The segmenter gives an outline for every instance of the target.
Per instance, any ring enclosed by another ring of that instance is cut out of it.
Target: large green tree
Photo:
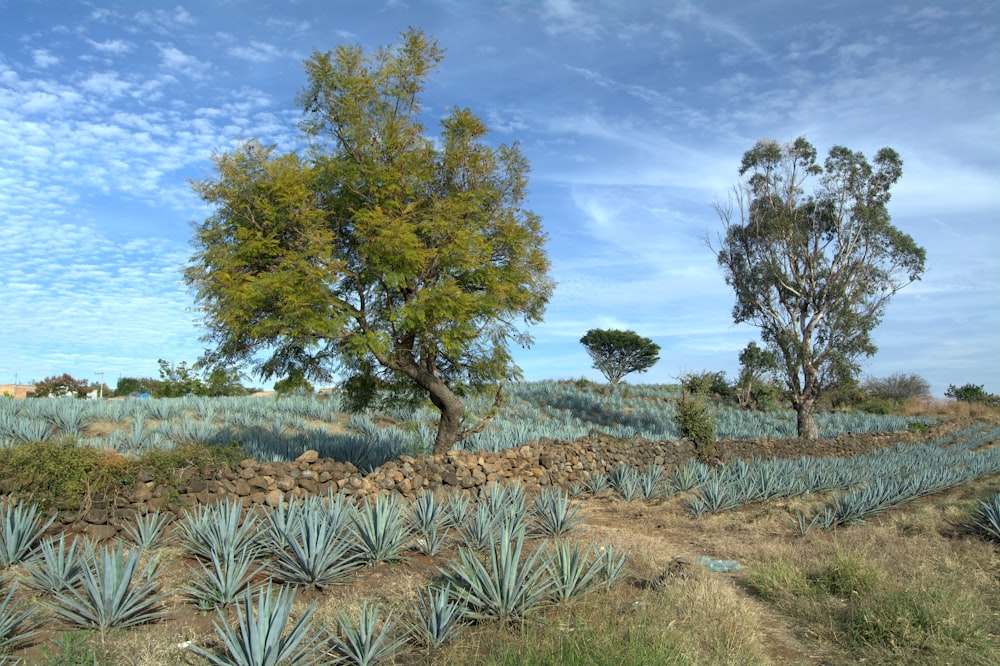
[[[733,319],[760,327],[762,340],[776,354],[780,371],[797,414],[799,436],[810,440],[819,437],[814,416],[819,395],[843,377],[857,375],[859,359],[877,351],[870,333],[882,320],[888,302],[898,291],[923,275],[926,251],[891,223],[887,207],[891,188],[902,175],[902,162],[895,150],[882,148],[871,164],[862,153],[837,145],[820,165],[815,148],[802,137],[787,145],[764,139],[744,154],[734,195],[728,204],[716,206],[725,231],[713,248],[726,280],[736,293]]]
[[[440,121],[441,135],[432,139],[421,122],[421,95],[428,77],[444,56],[441,48],[421,31],[410,29],[392,46],[367,54],[359,47],[341,46],[328,53],[315,52],[305,63],[307,82],[298,99],[305,113],[302,128],[309,149],[285,154],[252,140],[215,159],[216,177],[193,184],[196,192],[216,210],[195,232],[197,250],[184,275],[194,289],[213,345],[204,361],[252,365],[264,378],[289,376],[293,371],[318,380],[337,370],[355,380],[345,384],[421,390],[441,412],[434,450],[441,453],[483,424],[466,422],[461,396],[465,390],[496,387],[519,374],[509,351],[509,342],[530,343],[519,324],[539,322],[553,290],[540,219],[524,207],[530,165],[517,145],[489,145],[486,125],[468,109],[454,108]]]
[[[593,367],[601,372],[613,388],[627,375],[633,372],[644,372],[658,362],[660,347],[650,339],[641,336],[630,330],[624,331],[612,329],[591,329],[580,339],[593,361]]]

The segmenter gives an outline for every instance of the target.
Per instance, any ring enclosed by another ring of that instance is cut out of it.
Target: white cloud
[[[134,43],[120,39],[109,39],[102,42],[86,39],[87,43],[91,45],[96,51],[106,55],[122,55],[132,51],[135,47]]]
[[[35,65],[43,69],[58,64],[62,59],[50,53],[44,49],[35,49],[32,54]]]
[[[171,44],[156,43],[156,45],[160,53],[162,65],[169,71],[177,72],[196,80],[206,78],[211,65],[199,60],[195,57],[185,53]]]
[[[282,51],[271,44],[257,41],[251,41],[247,46],[236,46],[228,48],[228,53],[235,57],[253,62],[267,62],[287,54]]]

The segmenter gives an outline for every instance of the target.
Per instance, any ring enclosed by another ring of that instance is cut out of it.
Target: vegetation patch
[[[33,442],[0,450],[0,483],[5,494],[34,502],[44,510],[73,511],[86,510],[96,501],[112,497],[132,485],[137,477],[139,466],[137,462],[120,454],[91,447],[78,447],[70,440]]]

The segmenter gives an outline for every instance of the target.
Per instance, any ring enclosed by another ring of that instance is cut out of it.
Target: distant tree
[[[157,388],[160,382],[151,378],[125,377],[119,377],[114,393],[115,397],[126,397],[132,394],[152,394],[157,393]]]
[[[306,114],[301,126],[308,150],[281,154],[252,140],[215,159],[216,178],[194,183],[194,189],[215,213],[195,230],[196,253],[185,273],[208,327],[206,363],[252,365],[263,378],[286,377],[297,367],[310,379],[328,378],[334,365],[351,380],[361,377],[360,385],[423,391],[441,414],[433,451],[446,452],[460,439],[481,429],[496,410],[474,424],[466,422],[463,392],[497,388],[497,406],[503,381],[519,376],[508,347],[512,341],[526,346],[531,340],[517,324],[539,322],[553,290],[540,219],[524,207],[529,164],[518,146],[487,144],[487,127],[470,110],[454,108],[441,120],[442,134],[435,139],[425,133],[420,93],[444,52],[422,32],[410,29],[395,46],[366,55],[360,47],[339,46],[334,52],[314,53],[305,63],[307,83],[298,100]]]
[[[798,435],[806,439],[819,438],[814,416],[819,396],[839,378],[858,374],[858,360],[877,351],[870,333],[880,322],[892,295],[924,274],[925,250],[891,223],[887,208],[891,188],[902,175],[902,162],[895,150],[882,148],[871,165],[862,154],[839,146],[832,148],[823,165],[818,164],[816,149],[802,137],[787,145],[763,139],[744,155],[739,173],[743,178],[735,187],[730,204],[715,206],[726,231],[713,248],[726,280],[735,292],[734,321],[759,326],[765,346],[775,353],[797,417]],[[805,190],[808,181],[819,179],[811,193]]]
[[[862,387],[867,394],[874,398],[899,402],[911,399],[925,399],[931,397],[930,384],[917,374],[896,373],[887,377],[879,378],[867,378]]]
[[[767,379],[778,369],[777,359],[773,351],[758,346],[756,342],[752,341],[739,353],[740,372],[735,388],[737,401],[741,408],[763,408],[767,402],[775,399],[773,387]]]
[[[304,394],[311,394],[315,391],[313,385],[309,382],[301,371],[294,371],[287,377],[274,383],[274,389],[277,394],[281,395]]]
[[[945,396],[954,400],[972,403],[980,403],[995,406],[1000,404],[1000,396],[986,392],[983,385],[977,385],[969,383],[958,387],[950,384],[945,392]]]
[[[660,347],[650,339],[640,336],[633,331],[591,329],[580,339],[593,361],[593,367],[601,372],[611,385],[615,386],[627,375],[633,372],[645,372],[659,360]]]
[[[154,397],[178,397],[200,393],[203,389],[203,385],[195,370],[189,367],[185,361],[175,364],[163,359],[158,359],[160,380],[155,389]]]
[[[236,369],[217,366],[208,368],[200,382],[200,386],[195,387],[196,395],[216,397],[223,396],[247,396],[251,391],[241,384],[242,374]],[[195,364],[194,368],[198,368],[198,364]]]
[[[66,373],[62,375],[48,377],[38,382],[34,382],[34,393],[35,397],[57,397],[68,396],[80,398],[86,398],[90,390],[88,380],[84,379],[78,380]]]

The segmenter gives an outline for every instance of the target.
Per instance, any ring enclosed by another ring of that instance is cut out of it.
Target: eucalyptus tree
[[[797,414],[798,435],[806,439],[819,438],[815,417],[817,398],[840,378],[857,374],[859,359],[876,353],[871,333],[882,320],[888,302],[902,288],[923,276],[926,250],[891,223],[887,207],[891,188],[902,175],[902,159],[890,148],[880,149],[871,164],[862,153],[840,146],[832,148],[822,165],[817,162],[817,151],[804,137],[786,145],[764,139],[744,154],[732,199],[715,207],[725,227],[717,245],[711,245],[728,283],[735,291],[734,321],[760,327],[762,340],[777,356],[779,370]]]
[[[444,57],[442,49],[422,32],[410,28],[395,45],[367,54],[358,46],[341,46],[327,53],[314,52],[304,63],[307,81],[297,100],[305,112],[301,126],[308,148],[284,153],[252,139],[215,159],[215,178],[194,183],[194,189],[216,212],[195,230],[196,252],[184,275],[194,290],[208,329],[206,362],[251,365],[266,379],[301,372],[309,379],[327,378],[335,368],[350,378],[345,385],[423,392],[441,413],[434,450],[441,453],[482,426],[500,403],[502,382],[519,375],[508,345],[531,343],[522,326],[540,321],[553,289],[540,218],[525,208],[529,164],[518,145],[489,145],[486,125],[468,109],[454,108],[442,119],[440,136],[431,138],[423,126],[421,96],[429,75]],[[463,393],[497,386],[495,408],[476,424],[464,421]]]

